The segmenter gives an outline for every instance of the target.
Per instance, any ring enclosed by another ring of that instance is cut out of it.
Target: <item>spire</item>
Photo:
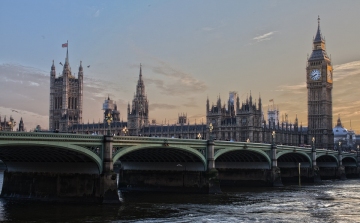
[[[314,39],[314,43],[317,42],[324,42],[324,40],[321,33],[320,24],[320,18],[318,15],[318,27],[316,35]]]
[[[250,95],[249,99],[251,106],[252,104],[252,98],[251,89],[250,91]]]
[[[341,119],[340,118],[340,114],[338,115],[337,126],[343,127],[342,126]]]
[[[142,75],[142,66],[140,62],[140,69],[139,76],[141,79]]]
[[[55,70],[54,61],[53,59],[52,63],[51,70]]]
[[[82,62],[81,60],[80,62],[79,71],[83,71]]]
[[[68,40],[67,43],[67,48],[66,59],[65,63],[69,63],[68,50]]]

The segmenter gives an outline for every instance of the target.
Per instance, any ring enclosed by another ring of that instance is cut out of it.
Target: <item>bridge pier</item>
[[[116,174],[113,170],[113,166],[112,151],[113,137],[108,135],[109,136],[104,136],[104,150],[102,151],[103,161],[103,167],[102,172],[100,175],[100,188],[102,200],[103,203],[119,203],[121,198],[119,198],[116,179],[117,179],[117,175]]]
[[[276,158],[277,147],[274,143],[273,145],[272,143],[270,152],[271,154],[271,169],[269,175],[269,180],[271,185],[275,187],[279,187],[284,185],[283,184],[281,178],[281,173],[280,169],[277,164],[277,156]]]
[[[312,168],[310,174],[311,174],[313,178],[313,182],[316,183],[320,183],[321,181],[321,177],[319,173],[319,170],[320,172],[318,165],[317,167],[316,156],[316,149],[314,145],[313,144],[312,151]]]
[[[215,168],[214,149],[214,141],[211,139],[207,141],[206,155],[207,165],[206,169],[205,180],[207,184],[208,189],[208,193],[211,194],[221,193],[222,192],[220,186],[219,177],[219,173],[217,169]]]
[[[340,147],[338,153],[339,166],[337,170],[337,174],[340,179],[341,180],[345,180],[347,179],[346,176],[345,166],[343,166],[342,161],[342,151]]]

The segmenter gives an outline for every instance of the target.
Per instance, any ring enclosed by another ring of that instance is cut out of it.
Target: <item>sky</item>
[[[307,126],[307,110],[306,67],[307,57],[312,53],[312,40],[316,33],[319,15],[322,33],[326,40],[326,51],[331,57],[334,69],[333,102],[333,126],[340,114],[343,125],[360,133],[359,95],[360,73],[360,32],[358,28],[360,1],[333,1],[329,0],[309,1],[247,1],[179,0],[169,1],[157,0],[103,1],[81,0],[74,1],[15,0],[0,2],[0,113],[2,118],[12,116],[17,120],[23,117],[26,129],[31,130],[38,124],[48,129],[50,68],[54,59],[57,74],[61,73],[67,49],[60,46],[69,40],[69,59],[72,72],[76,74],[81,60],[84,66],[84,100],[83,121],[92,123],[102,120],[102,104],[107,96],[116,101],[122,120],[127,121],[126,110],[135,93],[140,63],[142,64],[143,76],[150,109],[149,116],[158,123],[176,123],[179,113],[186,113],[191,123],[206,122],[206,98],[214,104],[220,95],[223,103],[227,101],[230,91],[237,91],[242,103],[251,94],[256,101],[261,95],[265,117],[272,98],[281,115],[288,114],[289,121],[294,122],[296,116],[303,125]]]

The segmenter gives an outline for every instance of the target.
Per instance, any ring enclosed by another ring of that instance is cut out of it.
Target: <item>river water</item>
[[[7,222],[136,222],[234,222],[360,222],[360,179],[354,179],[343,181],[325,181],[320,185],[305,185],[301,187],[290,185],[279,188],[256,188],[224,189],[222,194],[212,195],[188,194],[163,194],[159,193],[135,194],[123,194],[124,201],[123,205],[77,204],[69,204],[10,199],[0,199],[0,222]]]

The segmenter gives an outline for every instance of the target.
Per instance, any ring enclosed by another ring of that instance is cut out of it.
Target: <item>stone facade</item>
[[[81,61],[78,72],[78,78],[72,75],[70,64],[69,65],[68,48],[67,50],[65,62],[63,66],[63,70],[62,75],[56,78],[56,72],[55,68],[54,61],[51,67],[50,78],[50,98],[49,121],[49,130],[52,131],[68,132],[71,125],[82,123],[83,92],[83,69]]]

